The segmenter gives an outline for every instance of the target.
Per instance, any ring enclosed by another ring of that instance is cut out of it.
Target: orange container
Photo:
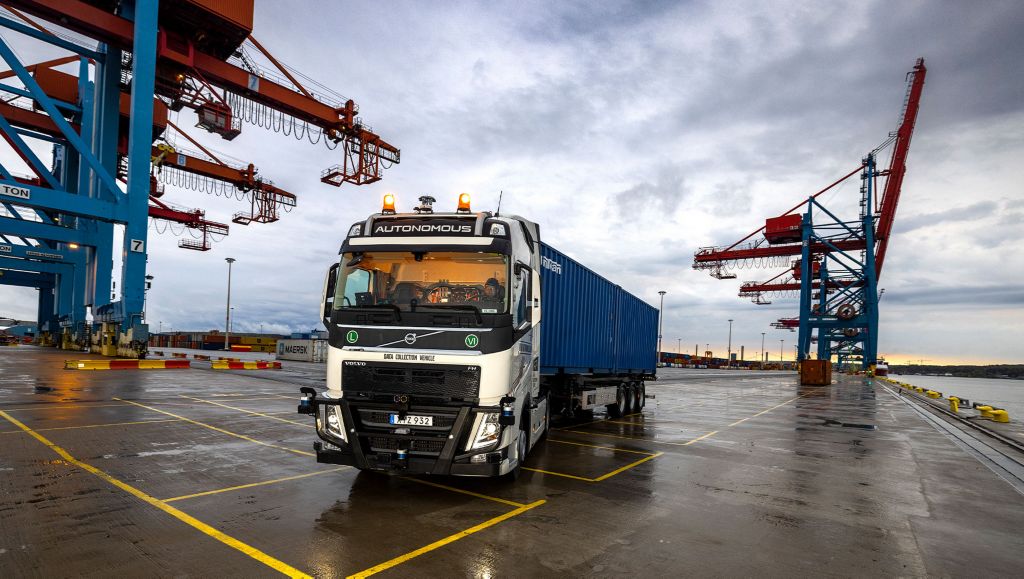
[[[831,362],[828,360],[805,360],[800,363],[800,368],[801,384],[806,385],[830,385],[832,380]]]

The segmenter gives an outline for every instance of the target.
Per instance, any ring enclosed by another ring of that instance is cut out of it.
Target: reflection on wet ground
[[[195,370],[64,372],[62,352],[23,347],[0,352],[0,575],[9,576],[133,575],[270,576],[275,574],[432,576],[811,575],[963,575],[984,574],[1013,576],[1024,563],[1024,502],[1014,490],[871,381],[847,376],[831,387],[799,387],[792,373],[665,369],[647,391],[656,396],[641,413],[612,420],[600,415],[558,427],[531,453],[520,481],[388,476],[317,464],[311,455],[312,427],[294,412],[298,386],[318,381],[317,368],[302,364],[273,373]]]

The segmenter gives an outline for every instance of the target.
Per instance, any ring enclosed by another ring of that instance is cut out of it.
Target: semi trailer
[[[461,194],[456,212],[433,212],[434,198],[423,196],[413,213],[397,213],[392,195],[385,196],[382,211],[351,225],[339,250],[340,260],[328,269],[323,288],[322,317],[329,331],[326,392],[303,387],[298,412],[314,418],[318,440],[313,443],[318,462],[393,473],[517,477],[526,455],[547,433],[553,413],[573,418],[602,407],[614,418],[644,407],[647,381],[655,379],[658,310],[542,241],[538,225],[520,216],[471,211],[469,195]]]

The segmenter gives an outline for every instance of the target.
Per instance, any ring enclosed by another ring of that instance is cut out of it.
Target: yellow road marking
[[[179,419],[158,419],[154,420],[136,421],[131,422],[109,423],[77,426],[55,427],[33,429],[37,432],[65,430],[84,429],[119,426],[136,425],[156,423],[176,422]],[[5,434],[24,433],[25,431],[21,430],[2,431],[0,434]]]
[[[578,480],[588,482],[594,482],[595,479],[562,473],[527,467],[523,466],[522,469],[534,472]]]
[[[290,452],[296,454],[307,456],[316,456],[313,453],[276,445],[264,442],[208,424],[194,420],[175,414],[129,400],[125,400],[115,397],[114,399],[125,403],[130,404],[163,414],[174,417],[189,423],[251,442],[260,445]]]
[[[523,506],[504,514],[491,519],[468,529],[454,534],[435,542],[375,566],[349,576],[349,579],[362,579],[404,563],[414,558],[481,531],[544,504],[546,500],[540,500]]]
[[[300,422],[281,418],[267,414],[227,405],[222,403],[209,400],[205,400],[183,395],[180,397],[192,400],[218,406],[228,409],[246,413],[252,415],[259,416],[278,421],[301,426],[315,428],[315,425],[308,422]]]
[[[593,482],[600,482],[612,477],[620,473],[633,468],[643,463],[662,455],[663,453],[659,452],[648,456],[601,476],[593,479]]]
[[[31,407],[29,407],[6,409],[6,412],[24,411],[46,409],[80,409],[112,407],[123,407],[123,404],[99,404],[93,405],[71,404],[63,404],[55,402],[50,402]]]
[[[347,466],[325,470],[260,482],[241,485],[186,495],[164,499],[162,500],[167,503],[177,501],[205,496],[266,485],[316,476],[328,473],[332,473],[351,468]]]
[[[603,449],[612,451],[648,455],[656,454],[651,452],[626,449],[604,446],[594,445],[570,441],[549,438],[548,442],[586,447],[599,449]]]
[[[440,484],[420,479],[408,477],[401,477],[405,480],[462,494],[474,497],[488,500],[520,508],[527,506],[525,504],[482,494],[466,490]]]
[[[568,430],[566,432],[590,435],[594,436],[609,437],[622,439],[643,441],[658,444],[678,446],[687,446],[716,434],[721,430],[712,431],[684,443],[677,442],[663,441],[648,438],[610,434],[601,432],[591,431]],[[806,396],[805,394],[790,399],[745,418],[736,421],[722,428],[721,431],[732,427],[776,409]]]
[[[3,411],[0,411],[0,416],[32,436],[60,456],[66,461],[98,477],[108,483],[155,507],[216,540],[290,577],[309,578],[311,576],[247,544],[240,541],[154,497],[112,476],[101,470],[75,458],[65,450]]]

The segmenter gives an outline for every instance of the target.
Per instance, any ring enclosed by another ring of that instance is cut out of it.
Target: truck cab
[[[523,218],[471,211],[469,195],[461,194],[455,212],[434,212],[434,198],[424,196],[412,213],[397,213],[392,195],[386,196],[382,211],[352,225],[324,282],[322,316],[329,333],[326,392],[304,389],[299,412],[313,415],[319,440],[314,445],[317,461],[391,473],[515,477],[526,454],[546,432],[549,414],[548,401],[539,373],[540,273],[541,261],[539,226]]]

